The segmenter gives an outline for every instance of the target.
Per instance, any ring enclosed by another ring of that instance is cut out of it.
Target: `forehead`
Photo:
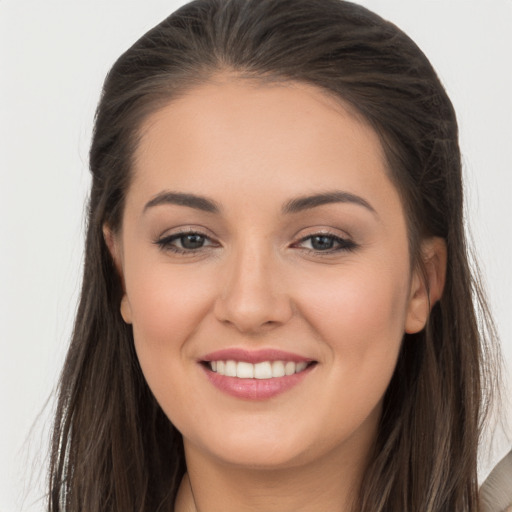
[[[386,161],[379,138],[373,129],[347,105],[317,87],[300,83],[267,83],[221,77],[192,89],[151,115],[142,126],[140,142],[135,154],[131,193],[148,197],[167,189],[214,196],[221,201],[235,201],[234,194],[249,197],[285,198],[311,192],[342,188],[348,192],[372,196],[397,199],[397,194],[387,175]]]
[[[328,140],[336,137],[343,122],[346,129],[353,132],[358,131],[366,137],[368,142],[381,156],[385,160],[378,137],[360,113],[351,105],[327,90],[301,82],[287,81],[265,81],[226,75],[219,75],[211,78],[208,82],[192,87],[149,116],[139,129],[142,141],[135,156],[139,156],[144,152],[144,148],[159,142],[157,131],[166,130],[165,137],[169,143],[171,134],[178,138],[184,135],[183,129],[187,130],[186,136],[195,135],[200,136],[207,132],[210,139],[218,133],[222,137],[222,128],[232,128],[238,130],[240,138],[243,134],[257,135],[263,128],[270,137],[270,126],[274,135],[280,131],[283,139],[285,135],[292,132],[297,141],[302,139],[324,137]],[[269,146],[273,139],[268,137],[265,146]]]

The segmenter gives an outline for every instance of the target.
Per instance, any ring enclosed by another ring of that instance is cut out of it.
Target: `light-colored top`
[[[480,488],[480,512],[512,512],[512,451],[510,451],[498,464],[493,470]]]

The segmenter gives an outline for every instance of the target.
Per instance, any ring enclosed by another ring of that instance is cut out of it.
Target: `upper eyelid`
[[[159,237],[156,241],[157,244],[167,241],[180,239],[178,238],[189,235],[198,235],[203,237],[207,240],[213,244],[211,245],[220,244],[212,237],[204,233],[197,231],[184,231],[172,233]]]
[[[156,241],[176,236],[191,234],[197,234],[213,240],[217,238],[209,230],[203,227],[197,226],[186,226],[188,227],[183,227],[167,229],[161,234],[157,236]]]
[[[294,244],[298,244],[304,242],[313,238],[317,236],[322,236],[331,238],[340,243],[342,242],[347,244],[356,245],[351,238],[347,237],[340,236],[335,234],[322,232],[312,234],[299,238],[298,242],[294,242]]]
[[[344,253],[357,250],[361,245],[355,241],[353,237],[346,232],[333,232],[333,229],[319,227],[319,228],[308,233],[300,237],[297,237],[296,241],[291,244],[292,247],[302,250],[313,255],[320,257],[331,257],[338,256]],[[327,249],[321,250],[311,247],[301,247],[301,245],[310,240],[312,245],[312,239],[317,236],[328,237],[334,239],[334,247]]]
[[[202,254],[204,255],[206,251],[210,251],[220,246],[220,244],[213,238],[196,230],[188,230],[184,231],[180,231],[161,236],[152,242],[158,247],[158,249],[166,253],[173,253],[177,256],[181,255],[182,257],[189,256],[187,257],[197,256]],[[191,248],[179,247],[183,243],[177,244],[176,243],[180,238],[192,234],[198,235],[203,237],[209,242],[197,248]]]
[[[189,226],[191,227],[179,228],[175,231],[168,232],[168,230],[156,238],[155,243],[158,243],[170,239],[190,234],[196,234],[204,237],[210,241],[220,245],[219,239],[210,233],[208,229],[201,227]],[[316,236],[327,236],[338,240],[355,244],[351,235],[347,233],[336,233],[331,230],[324,228],[319,228],[301,236],[296,235],[291,243],[293,245],[303,242]]]
[[[328,236],[342,240],[347,241],[353,241],[353,237],[347,232],[339,229],[329,228],[314,227],[300,230],[294,237],[295,240],[300,241],[316,236]]]
[[[153,244],[157,246],[161,249],[169,249],[171,245],[174,245],[175,241],[180,239],[182,237],[189,235],[198,235],[204,237],[208,243],[201,247],[196,249],[182,249],[175,247],[180,251],[191,253],[196,253],[202,250],[210,249],[220,245],[217,239],[213,236],[207,233],[208,230],[192,226],[184,227],[165,230],[162,234],[153,239]]]
[[[324,236],[348,241],[350,238],[349,236],[341,235],[335,233],[324,231],[320,231],[302,236],[298,238],[298,241],[301,241],[309,239],[316,236]]]

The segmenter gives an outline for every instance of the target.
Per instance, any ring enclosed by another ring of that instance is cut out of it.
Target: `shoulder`
[[[510,451],[498,464],[493,470],[480,488],[480,508],[481,512],[512,512],[512,451]]]

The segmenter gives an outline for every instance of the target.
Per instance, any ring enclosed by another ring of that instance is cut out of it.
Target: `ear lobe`
[[[120,312],[125,323],[132,324],[132,314],[131,309],[125,289],[124,276],[122,264],[121,251],[119,245],[119,240],[108,225],[104,223],[103,228],[103,234],[105,242],[113,260],[114,265],[121,281],[123,291],[123,295],[120,306]]]
[[[420,332],[424,327],[428,319],[431,310],[434,305],[442,296],[445,283],[447,258],[447,250],[445,240],[438,237],[433,237],[423,241],[421,247],[421,256],[422,260],[420,268],[415,268],[411,281],[411,287],[408,308],[405,325],[405,332],[410,334]]]
[[[132,314],[131,307],[128,300],[126,293],[125,292],[121,301],[120,310],[121,315],[125,323],[130,324],[132,323]]]

